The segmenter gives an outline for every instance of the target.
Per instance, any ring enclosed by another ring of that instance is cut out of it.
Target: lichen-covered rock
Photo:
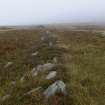
[[[35,88],[24,94],[25,95],[29,95],[33,93],[42,89],[42,87],[39,87]]]
[[[56,65],[57,61],[57,58],[55,57],[54,56],[53,61]]]
[[[53,43],[51,42],[49,42],[49,47],[52,47],[53,45]]]
[[[102,37],[103,35],[105,38],[105,31],[103,31],[102,33]]]
[[[38,72],[35,67],[34,67],[31,72],[32,76],[33,77],[38,75]]]
[[[10,67],[13,63],[14,62],[9,62],[3,67],[6,68]]]
[[[55,64],[49,63],[45,63],[47,64],[38,65],[38,66],[33,68],[31,72],[32,77],[34,77],[38,75],[38,73],[42,72],[43,71],[47,71],[48,69],[48,71],[52,70],[55,66]]]
[[[7,99],[11,96],[8,94],[4,96],[3,96],[1,100],[2,101],[8,100]]]
[[[44,32],[41,36],[41,41],[42,41],[48,45],[49,47],[53,47],[56,43],[57,39],[57,37],[49,31]]]
[[[64,94],[66,94],[66,86],[64,82],[60,80],[57,81],[48,87],[44,92],[44,94],[47,100],[50,96],[52,96],[56,94],[54,93],[60,92]]]
[[[36,69],[38,71],[42,71],[43,69],[43,64],[42,66],[41,64],[37,66]]]
[[[13,81],[9,84],[11,85],[15,85],[16,83],[16,81]]]
[[[32,56],[37,56],[39,52],[37,51],[34,53],[32,53]]]
[[[57,73],[56,71],[52,71],[47,75],[46,79],[49,80],[55,77],[56,77]]]
[[[50,33],[51,32],[47,31],[42,34],[41,35],[41,40],[44,41],[48,41]]]
[[[39,65],[38,65],[36,69],[38,70],[36,71],[43,71],[48,70],[48,71],[52,70],[55,66],[55,64],[49,63],[45,63],[47,64]]]
[[[22,77],[21,77],[20,81],[22,84],[25,80],[25,76],[24,76]]]
[[[43,69],[46,70],[52,70],[55,66],[56,65],[51,63],[47,63],[43,65]]]

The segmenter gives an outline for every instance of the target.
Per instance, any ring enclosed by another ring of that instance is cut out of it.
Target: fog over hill
[[[99,1],[99,0],[62,0],[25,0],[2,0],[0,3],[0,25],[32,25],[47,24],[64,23],[96,23],[101,24],[105,23],[105,1],[103,0]]]

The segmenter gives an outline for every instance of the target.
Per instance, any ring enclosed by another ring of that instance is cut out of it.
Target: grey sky
[[[67,23],[74,22],[93,22],[95,21],[100,22],[104,21],[105,23],[105,0],[0,0],[0,25],[14,25],[35,24],[52,23],[59,23],[63,22]]]

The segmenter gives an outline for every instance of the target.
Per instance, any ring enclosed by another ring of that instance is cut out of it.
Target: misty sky
[[[18,25],[35,24],[53,23],[61,23],[86,22],[105,22],[105,0],[0,0],[0,25]]]

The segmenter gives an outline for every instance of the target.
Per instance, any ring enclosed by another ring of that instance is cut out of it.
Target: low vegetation
[[[87,32],[65,31],[62,32],[58,31],[53,31],[57,36],[57,43],[55,47],[50,48],[45,44],[47,43],[42,43],[40,39],[40,34],[43,32],[39,30],[12,30],[4,32],[0,32],[0,96],[1,98],[7,94],[11,94],[11,97],[4,101],[0,101],[0,105],[104,105],[105,103],[105,63],[105,37],[100,35],[100,33]],[[56,57],[58,61],[57,67],[54,69],[58,72],[57,77],[51,80],[47,80],[47,81],[44,79],[47,72],[44,72],[34,78],[33,79],[30,75],[30,71],[35,67],[40,64],[43,64],[47,62],[52,62],[52,61],[54,57]],[[44,89],[45,89],[56,80],[62,80],[65,82],[66,86],[67,93],[65,96],[62,94],[58,93],[47,101],[44,100],[44,97],[42,93]],[[43,87],[42,92],[38,91],[32,94],[28,95],[23,95],[32,89],[37,87],[39,86]],[[25,74],[26,74],[26,81],[23,83],[20,82],[21,77]],[[6,68],[5,69],[5,65],[9,62],[13,62],[13,63],[10,67]],[[32,56],[32,53],[36,52],[37,51],[39,52],[37,56]],[[14,84],[12,83],[17,82]]]

